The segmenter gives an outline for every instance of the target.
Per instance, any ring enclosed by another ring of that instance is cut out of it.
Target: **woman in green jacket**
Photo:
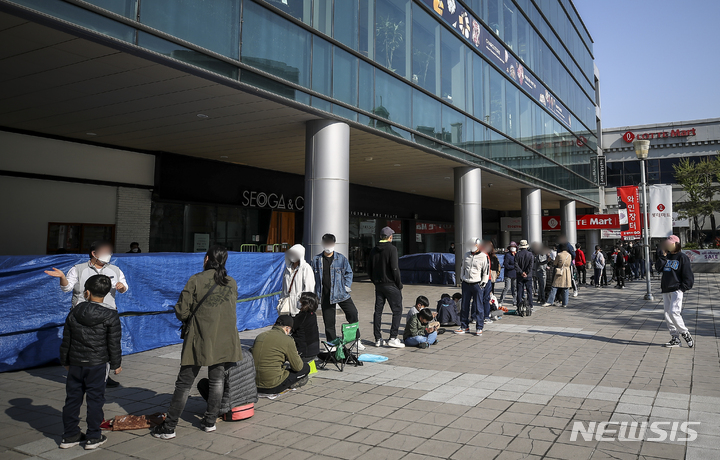
[[[153,429],[152,436],[163,439],[171,439],[175,437],[175,428],[184,409],[189,393],[201,367],[208,366],[209,389],[208,406],[201,423],[201,428],[208,433],[216,430],[215,424],[220,408],[222,398],[225,368],[227,363],[234,363],[242,359],[240,343],[236,325],[237,321],[236,314],[237,286],[235,280],[227,275],[225,266],[228,256],[227,250],[220,246],[213,246],[208,251],[204,260],[203,271],[192,276],[185,286],[175,307],[176,317],[187,326],[182,347],[180,369],[167,416],[163,424]]]

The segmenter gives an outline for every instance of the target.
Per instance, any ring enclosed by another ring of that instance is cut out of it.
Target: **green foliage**
[[[703,159],[696,162],[688,158],[681,159],[680,163],[674,166],[674,175],[677,182],[686,194],[683,202],[677,203],[676,208],[680,217],[693,219],[696,229],[700,229],[704,226],[706,218],[713,217],[714,212],[720,210],[720,200],[716,200],[715,196],[720,190],[718,186],[720,179],[720,156],[712,159]],[[701,232],[697,231],[698,245],[701,238]]]
[[[405,30],[404,21],[395,22],[389,15],[379,19],[376,29],[377,39],[377,49],[379,53],[382,49],[385,59],[385,67],[394,72],[397,70],[393,67],[394,51],[404,44]]]

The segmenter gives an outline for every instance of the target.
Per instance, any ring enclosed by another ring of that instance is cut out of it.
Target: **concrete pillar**
[[[482,238],[482,210],[481,169],[472,167],[455,167],[454,172],[454,210],[455,232],[456,264],[456,280],[460,284],[460,268],[463,255],[472,248],[472,238]]]
[[[586,253],[590,253],[594,251],[596,245],[600,245],[600,236],[601,230],[586,230],[586,240],[587,242]]]
[[[577,243],[576,216],[576,202],[573,200],[561,200],[560,204],[561,226],[561,231],[567,238],[569,243],[574,245]]]
[[[350,130],[348,124],[331,120],[313,120],[306,123],[305,189],[304,228],[303,243],[306,249],[306,259],[310,260],[313,256],[322,252],[321,238],[324,233],[333,233],[336,238],[336,251],[348,256],[349,232],[349,160]]]
[[[542,242],[542,212],[541,189],[537,188],[523,188],[521,191],[521,209],[522,231],[523,239],[526,239],[529,243]]]

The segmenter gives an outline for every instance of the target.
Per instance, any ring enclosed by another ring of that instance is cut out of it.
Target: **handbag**
[[[292,277],[291,282],[288,289],[288,296],[281,298],[278,303],[277,308],[279,315],[291,315],[291,305],[290,296],[294,282],[296,276],[300,269],[299,265]]]
[[[180,339],[184,340],[188,333],[189,325],[195,314],[204,301],[205,301],[214,290],[217,286],[217,284],[214,284],[200,301],[197,305],[194,310],[192,310],[188,318],[184,321],[180,327]]]

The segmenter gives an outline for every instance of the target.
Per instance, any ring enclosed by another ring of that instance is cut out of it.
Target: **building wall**
[[[48,222],[55,222],[115,224],[116,217],[117,188],[113,187],[56,181],[0,176],[0,196],[4,197],[0,202],[0,215],[3,221],[0,227],[0,255],[40,255],[46,253]]]
[[[131,241],[138,241],[143,249],[147,249],[149,240],[151,187],[154,183],[155,159],[153,155],[22,134],[0,131],[0,203],[0,214],[4,218],[0,229],[0,255],[46,254],[48,222],[116,224],[116,250],[126,252]]]

